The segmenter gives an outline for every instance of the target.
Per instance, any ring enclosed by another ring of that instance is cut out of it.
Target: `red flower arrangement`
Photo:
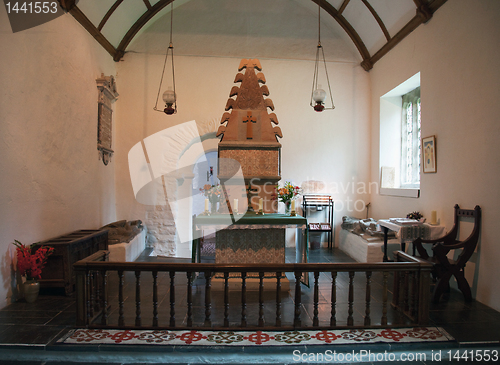
[[[26,279],[29,280],[40,279],[42,270],[45,265],[47,261],[48,256],[52,254],[55,248],[47,246],[42,246],[36,250],[34,254],[32,253],[33,247],[37,244],[35,243],[29,246],[23,244],[17,240],[15,240],[14,245],[16,246],[17,260],[17,268],[21,276],[26,276]]]

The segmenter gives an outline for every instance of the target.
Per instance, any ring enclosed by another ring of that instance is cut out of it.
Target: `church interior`
[[[0,358],[17,365],[22,357],[19,345],[48,346],[63,328],[74,327],[80,310],[74,299],[82,293],[77,285],[92,285],[72,273],[74,261],[55,251],[61,262],[49,261],[42,274],[40,295],[34,304],[26,303],[15,243],[52,245],[72,235],[90,237],[97,247],[86,255],[102,250],[101,231],[109,230],[105,246],[110,264],[129,262],[222,265],[263,263],[262,270],[285,264],[384,264],[398,258],[404,239],[393,223],[405,225],[404,218],[422,218],[422,240],[439,237],[453,229],[458,205],[466,217],[457,235],[463,243],[473,228],[473,245],[463,266],[451,274],[451,292],[435,301],[429,293],[418,306],[430,309],[430,319],[464,342],[499,345],[500,295],[495,277],[500,276],[498,233],[494,218],[500,214],[500,150],[495,148],[500,131],[495,105],[500,96],[499,0],[101,0],[57,0],[54,18],[20,29],[10,5],[0,6],[0,86],[1,215],[0,242]],[[306,282],[292,272],[289,284],[291,312],[284,301],[283,321],[290,319],[302,284],[303,310],[311,319],[316,308],[314,275]],[[55,294],[43,286],[56,286],[55,271],[70,277]],[[320,276],[319,290],[326,298],[331,292],[330,277]],[[292,202],[273,187],[298,186]],[[235,254],[227,248],[236,241],[256,254]],[[407,240],[405,260],[415,256],[415,236]],[[378,299],[383,278],[374,273],[372,293]],[[122,296],[121,283],[109,279],[110,292]],[[201,310],[218,314],[218,300]],[[140,290],[131,285],[125,289],[130,300]],[[315,233],[311,223],[324,223],[329,228]],[[339,274],[339,288],[353,285]],[[326,204],[313,202],[317,196],[326,197]],[[186,285],[185,278],[175,277],[176,285]],[[178,357],[177,363],[198,363]],[[30,310],[41,314],[28,320]],[[327,96],[316,100],[319,90]],[[214,298],[225,299],[214,291]]]

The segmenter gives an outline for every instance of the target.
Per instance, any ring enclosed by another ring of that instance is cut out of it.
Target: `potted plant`
[[[33,254],[34,247],[37,243],[27,246],[23,244],[19,241],[15,239],[14,245],[16,246],[17,268],[21,276],[25,279],[23,283],[24,293],[25,298],[28,303],[32,303],[37,299],[40,287],[37,279],[41,279],[41,272],[47,261],[48,256],[52,254],[54,250],[54,247],[44,246],[40,246]]]

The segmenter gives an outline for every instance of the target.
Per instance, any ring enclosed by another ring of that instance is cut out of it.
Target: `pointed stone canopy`
[[[223,182],[231,177],[229,172],[235,170],[228,161],[235,160],[240,163],[247,186],[247,191],[259,191],[249,199],[254,207],[258,204],[259,197],[264,199],[264,211],[270,212],[276,210],[271,198],[272,188],[262,189],[265,184],[276,184],[281,178],[280,144],[278,139],[283,137],[276,114],[268,111],[274,111],[274,105],[271,99],[266,97],[270,94],[263,72],[259,59],[242,59],[233,83],[241,83],[231,88],[217,134],[222,139],[219,143],[219,158],[232,160],[219,160],[219,179]]]
[[[232,112],[223,114],[217,136],[223,136],[221,142],[238,141],[245,142],[249,138],[255,142],[274,142],[278,143],[278,137],[282,138],[282,130],[277,126],[278,120],[274,113],[268,114],[268,109],[274,111],[274,105],[271,99],[263,97],[269,95],[269,88],[265,85],[260,85],[266,82],[265,78],[262,72],[256,74],[255,70],[261,71],[262,68],[258,59],[242,59],[238,71],[245,70],[245,73],[238,73],[235,78],[235,83],[241,82],[240,86],[233,86],[229,95],[230,97],[226,104],[225,110]],[[249,128],[244,120],[247,118],[248,112],[256,119],[255,124],[252,128]],[[248,138],[247,130],[252,130],[253,137]],[[231,98],[236,95],[236,99]]]

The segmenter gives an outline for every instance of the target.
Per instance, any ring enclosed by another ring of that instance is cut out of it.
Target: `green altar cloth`
[[[253,213],[233,216],[228,214],[198,215],[193,220],[193,262],[199,262],[199,237],[203,236],[198,229],[209,228],[216,230],[216,263],[285,263],[284,253],[285,245],[285,228],[296,228],[296,262],[307,262],[307,219],[299,215],[293,216],[275,213],[260,215]]]

